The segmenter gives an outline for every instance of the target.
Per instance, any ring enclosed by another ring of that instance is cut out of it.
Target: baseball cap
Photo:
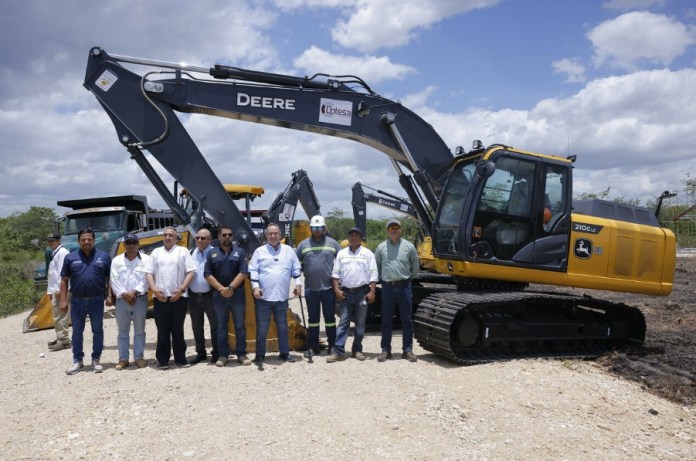
[[[401,227],[401,224],[399,220],[395,219],[390,219],[387,223],[386,227],[388,228],[389,227],[393,225],[397,225],[397,226]]]
[[[46,240],[59,240],[61,239],[61,235],[57,233],[49,233],[46,238]]]
[[[363,236],[363,235],[361,231],[358,227],[352,227],[348,232],[348,234],[355,233],[361,234],[360,235],[362,238]]]
[[[129,233],[124,236],[124,243],[126,242],[133,241],[137,243],[139,242],[139,237],[134,233]]]

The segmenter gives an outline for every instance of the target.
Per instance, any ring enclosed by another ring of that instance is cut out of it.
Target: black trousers
[[[184,337],[184,325],[188,304],[188,298],[182,297],[174,302],[168,301],[163,303],[156,299],[153,299],[154,315],[157,331],[156,358],[160,365],[168,365],[173,350],[174,359],[176,364],[183,364],[187,363],[186,354],[186,345]]]
[[[213,298],[212,291],[200,294],[189,291],[188,306],[196,348],[197,356],[202,359],[206,359],[207,355],[205,342],[204,321],[207,315],[210,329],[210,335],[212,346],[211,354],[214,359],[218,359],[217,330],[217,324],[216,315],[213,303]]]

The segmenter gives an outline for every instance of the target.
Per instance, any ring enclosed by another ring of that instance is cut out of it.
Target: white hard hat
[[[317,216],[312,217],[310,221],[310,227],[324,227],[325,225],[325,221],[323,217],[319,215],[315,215]]]

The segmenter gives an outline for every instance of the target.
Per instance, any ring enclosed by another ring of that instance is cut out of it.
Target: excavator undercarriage
[[[644,341],[646,327],[643,315],[637,308],[584,296],[529,291],[523,292],[478,292],[472,293],[451,291],[434,293],[422,300],[414,316],[414,336],[423,348],[448,359],[464,364],[475,364],[523,357],[592,358],[600,355],[611,349]]]

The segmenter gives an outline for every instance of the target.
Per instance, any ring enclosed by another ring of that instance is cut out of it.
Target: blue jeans
[[[245,315],[246,306],[245,303],[245,291],[242,289],[235,292],[231,298],[223,298],[217,291],[213,294],[213,298],[215,313],[217,320],[217,350],[220,357],[227,358],[230,352],[229,347],[229,314],[232,313],[232,320],[234,324],[235,337],[235,352],[238,357],[246,355],[246,338]]]
[[[362,341],[365,333],[365,329],[367,310],[367,303],[361,303],[369,292],[369,285],[365,285],[362,289],[353,291],[347,289],[343,289],[346,298],[340,302],[340,318],[337,333],[336,341],[332,353],[339,356],[345,354],[345,346],[350,326],[351,318],[354,313],[355,325],[355,335],[352,347],[352,352],[362,352]]]
[[[135,360],[143,359],[146,339],[145,327],[146,321],[148,299],[146,295],[136,297],[135,303],[131,306],[125,301],[121,299],[117,299],[115,305],[115,314],[118,331],[117,340],[119,360],[128,361],[129,357],[130,333],[131,320],[133,324],[133,356]]]
[[[336,320],[335,316],[336,302],[336,296],[332,288],[326,290],[316,291],[305,290],[305,298],[307,303],[308,315],[308,347],[316,351],[319,346],[319,338],[320,314],[323,314],[330,351],[336,341]]]
[[[71,302],[70,316],[73,328],[72,333],[72,343],[73,363],[81,362],[84,358],[83,345],[83,335],[87,316],[89,316],[93,340],[93,348],[91,356],[93,360],[100,359],[103,350],[104,340],[103,324],[104,306],[104,300],[103,296],[97,296],[90,299],[79,298],[73,295]]]
[[[393,285],[386,283],[382,283],[381,300],[382,305],[381,310],[381,347],[382,351],[391,352],[392,326],[395,304],[398,304],[399,312],[402,324],[402,342],[403,352],[412,352],[413,344],[412,296],[411,281],[397,285]]]
[[[289,343],[287,318],[288,300],[280,301],[269,301],[256,299],[257,335],[256,356],[261,358],[265,357],[266,351],[266,343],[272,313],[276,323],[279,347],[279,353],[284,354],[289,354]]]

